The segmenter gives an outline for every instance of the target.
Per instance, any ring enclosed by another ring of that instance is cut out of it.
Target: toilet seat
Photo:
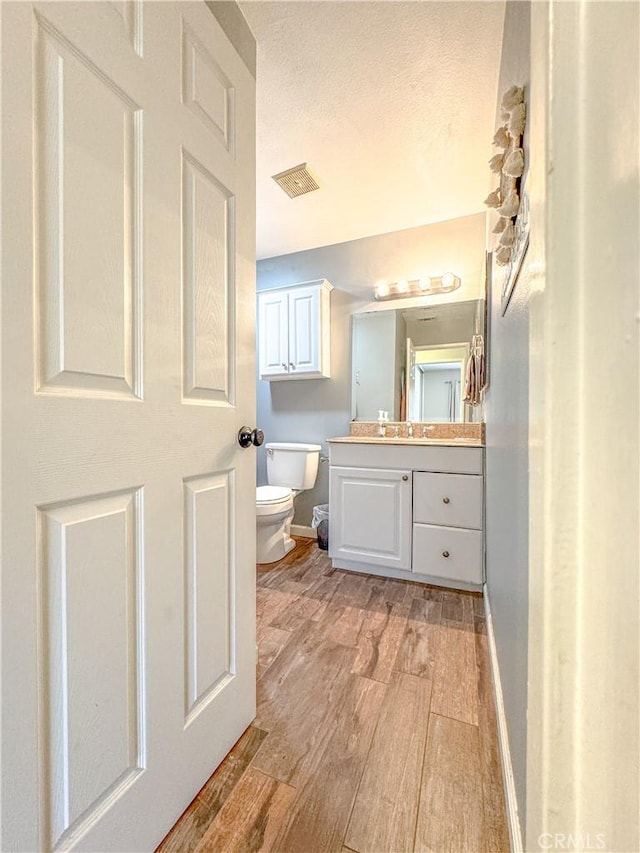
[[[256,488],[256,514],[258,519],[267,517],[276,520],[280,516],[283,518],[293,511],[293,494],[291,489],[286,487],[266,486],[262,486]]]
[[[270,506],[285,503],[288,499],[292,497],[292,490],[286,487],[268,486],[260,486],[256,488],[256,504],[264,506]]]

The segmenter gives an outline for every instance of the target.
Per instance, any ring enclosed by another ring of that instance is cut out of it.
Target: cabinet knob
[[[443,504],[448,504],[450,503],[450,499],[447,497],[443,498]]]
[[[403,481],[407,481],[408,479],[408,475],[404,474],[406,475],[402,475],[402,479]]]
[[[283,362],[282,364],[282,368],[286,371],[288,371],[288,369],[287,364]]]
[[[294,370],[296,369],[296,365],[292,362],[290,362],[289,365],[290,369]]]
[[[449,558],[450,554],[449,551],[446,550],[442,552],[442,556],[445,558]]]

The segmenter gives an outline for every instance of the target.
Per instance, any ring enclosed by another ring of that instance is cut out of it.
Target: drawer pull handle
[[[442,556],[446,558],[449,558],[450,554],[449,551],[446,550],[442,552]]]
[[[447,497],[443,498],[443,504],[448,504],[450,503],[450,499]]]
[[[402,475],[402,479],[403,481],[407,481],[408,479],[408,475]]]

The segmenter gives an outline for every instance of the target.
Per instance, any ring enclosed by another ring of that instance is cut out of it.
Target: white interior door
[[[2,3],[2,699],[2,850],[152,850],[255,715],[255,679],[255,454],[235,441],[238,428],[254,419],[254,181],[254,81],[203,2]]]

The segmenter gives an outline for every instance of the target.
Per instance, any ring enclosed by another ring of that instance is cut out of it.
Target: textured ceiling
[[[292,2],[240,2],[240,6],[258,42],[257,125],[257,216],[258,258],[263,258],[458,217],[481,210],[488,183],[487,162],[493,130],[505,2],[437,2],[430,0],[415,2],[332,2]],[[307,161],[321,183],[321,190],[289,200],[270,175]]]

